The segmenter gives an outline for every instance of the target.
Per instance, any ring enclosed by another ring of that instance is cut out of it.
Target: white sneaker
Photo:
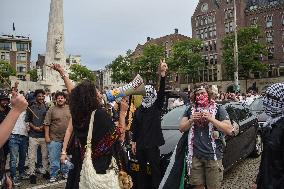
[[[51,183],[56,181],[56,178],[55,177],[51,177],[49,181],[50,183],[51,181]]]

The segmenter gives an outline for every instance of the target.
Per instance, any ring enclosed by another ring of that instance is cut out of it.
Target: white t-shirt
[[[16,134],[21,135],[28,136],[28,135],[25,119],[26,115],[26,111],[25,111],[23,112],[22,112],[18,118],[14,128],[12,131],[12,134]]]

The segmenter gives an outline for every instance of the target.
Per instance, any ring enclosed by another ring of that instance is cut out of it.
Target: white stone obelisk
[[[46,65],[52,65],[50,64],[55,63],[60,64],[65,70],[66,64],[66,59],[64,51],[64,30],[63,7],[63,0],[51,0],[50,7],[49,18],[47,38],[46,47],[45,62],[43,70],[43,85],[44,85],[49,88],[53,91],[62,89],[64,84],[60,76],[57,72],[53,70],[49,67]]]

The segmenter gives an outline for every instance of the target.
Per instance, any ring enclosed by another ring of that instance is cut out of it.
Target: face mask
[[[198,96],[196,96],[196,102],[198,106],[202,107],[206,107],[209,103],[209,101],[208,94],[201,94]]]
[[[146,85],[145,87],[146,93],[146,94],[147,95],[143,96],[142,101],[142,105],[144,108],[148,108],[152,106],[156,100],[157,98],[157,93],[153,86],[149,85]]]

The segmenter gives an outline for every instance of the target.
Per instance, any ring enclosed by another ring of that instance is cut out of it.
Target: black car
[[[226,136],[226,146],[224,150],[223,167],[224,165],[225,172],[235,165],[240,161],[250,155],[257,157],[262,154],[262,149],[261,132],[259,128],[258,120],[251,112],[248,107],[240,103],[236,102],[226,102],[222,104],[226,109],[228,113],[232,123],[239,128],[239,132],[234,136]],[[162,128],[165,141],[164,145],[160,147],[161,169],[162,176],[164,174],[167,167],[169,163],[172,153],[182,134],[179,130],[179,123],[187,107],[183,105],[172,110],[163,116],[162,123]],[[136,176],[139,169],[139,163],[131,153],[129,153],[131,174],[135,183]],[[148,169],[149,173],[150,175],[150,169]]]
[[[263,100],[263,97],[259,97],[255,99],[249,106],[250,109],[252,113],[256,116],[257,116],[260,127],[262,127],[264,123],[265,123],[269,116],[265,113],[262,100]]]

